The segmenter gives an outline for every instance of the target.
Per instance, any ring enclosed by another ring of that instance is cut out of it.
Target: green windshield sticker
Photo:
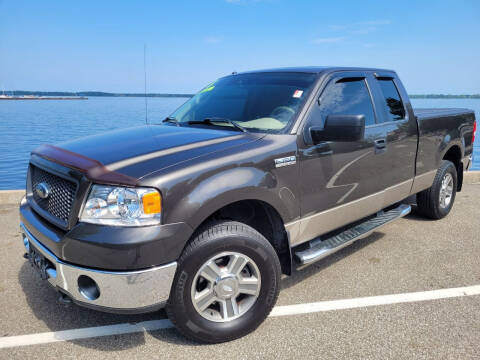
[[[214,87],[214,83],[213,83],[209,85],[198,93],[202,93],[207,92],[213,90],[215,86]]]

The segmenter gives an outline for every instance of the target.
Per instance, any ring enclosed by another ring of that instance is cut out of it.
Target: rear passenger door
[[[325,85],[309,108],[302,133],[298,138],[299,159],[300,167],[301,206],[302,216],[299,233],[295,238],[292,245],[310,240],[319,235],[374,213],[383,207],[384,170],[388,165],[388,159],[385,155],[383,143],[386,137],[385,127],[377,122],[377,111],[372,99],[365,72],[343,72],[333,74],[326,81]],[[312,126],[323,127],[326,117],[333,114],[342,115],[365,115],[365,128],[364,139],[354,142],[345,142],[327,141],[314,145],[309,139],[308,129]]]
[[[391,72],[367,72],[367,80],[374,96],[377,112],[379,122],[376,126],[381,128],[385,135],[385,149],[382,176],[385,193],[384,206],[388,206],[409,196],[413,180],[415,168],[415,162],[417,143],[417,131],[416,120],[408,116],[407,106],[410,106],[407,95],[395,73]]]

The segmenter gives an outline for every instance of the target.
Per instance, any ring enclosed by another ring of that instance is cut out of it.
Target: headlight
[[[117,187],[98,185],[93,185],[80,217],[81,222],[110,225],[123,226],[133,226],[154,225],[160,223],[161,207],[161,196],[157,190],[150,188],[137,188]]]

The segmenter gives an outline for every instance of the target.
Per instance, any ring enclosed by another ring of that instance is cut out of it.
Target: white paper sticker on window
[[[302,90],[296,90],[293,95],[294,98],[300,98],[302,96],[303,92]]]

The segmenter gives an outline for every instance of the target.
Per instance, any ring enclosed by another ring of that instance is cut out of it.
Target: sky
[[[373,1],[361,0],[328,1],[244,0],[160,1],[17,1],[0,0],[0,90],[86,91],[91,90],[114,92],[144,92],[143,48],[146,44],[147,92],[194,92],[216,79],[232,72],[276,67],[322,65],[379,67],[396,70],[410,94],[436,93],[455,94],[480,93],[480,0],[464,1]]]

